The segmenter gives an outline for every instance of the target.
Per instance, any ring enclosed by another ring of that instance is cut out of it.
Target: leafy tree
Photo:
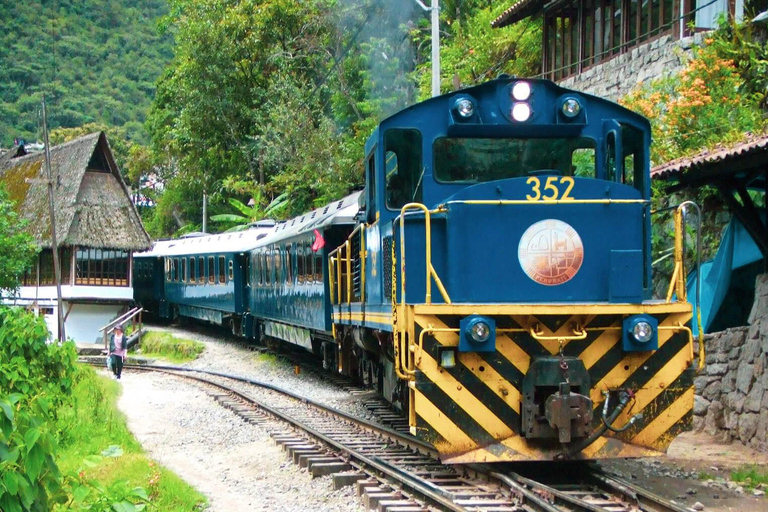
[[[466,87],[495,78],[502,73],[518,76],[534,76],[540,72],[541,54],[542,23],[539,17],[528,18],[510,26],[500,29],[491,28],[491,23],[510,5],[488,0],[451,0],[444,3],[441,10],[441,91],[446,92],[451,90],[454,77],[458,77],[460,84]],[[431,90],[431,61],[429,56],[431,37],[430,26],[425,19],[414,32],[413,39],[421,50],[421,58],[415,74],[422,99],[428,98]]]
[[[42,93],[46,93],[50,126],[70,128],[94,122],[123,127],[129,140],[146,143],[146,133],[143,127],[147,110],[155,91],[155,83],[163,68],[172,58],[172,34],[158,34],[157,20],[169,10],[166,0],[116,0],[109,2],[60,0],[54,3],[31,0],[7,5],[13,13],[4,20],[0,40],[0,132],[0,145],[9,145],[15,136],[30,140],[41,138],[40,105]]]
[[[14,291],[18,288],[20,280],[26,270],[30,268],[38,249],[35,239],[24,231],[25,224],[19,220],[14,204],[10,199],[4,187],[0,184],[0,291]]]
[[[249,228],[251,224],[262,219],[270,217],[274,212],[285,206],[287,197],[286,194],[282,194],[276,198],[265,207],[262,206],[262,201],[261,194],[257,192],[253,199],[255,203],[252,207],[234,198],[228,198],[228,203],[240,213],[238,214],[220,214],[212,216],[211,220],[228,225],[235,225],[226,230],[226,232],[241,231]]]

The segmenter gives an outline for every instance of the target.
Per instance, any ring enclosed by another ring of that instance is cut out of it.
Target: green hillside
[[[0,0],[4,14],[0,36],[0,146],[8,147],[16,136],[31,140],[40,138],[40,97],[44,90],[48,95],[49,127],[75,127],[91,122],[123,127],[129,138],[139,141],[147,139],[143,126],[146,113],[154,95],[156,81],[172,57],[172,36],[158,33],[158,21],[168,10],[167,0],[92,0],[16,1]]]

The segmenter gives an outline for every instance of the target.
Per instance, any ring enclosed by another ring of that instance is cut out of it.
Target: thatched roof
[[[51,166],[54,179],[54,202],[57,238],[60,245],[129,250],[144,250],[152,246],[149,237],[145,231],[112,154],[104,132],[97,132],[51,148]],[[16,202],[21,218],[28,221],[27,229],[45,249],[51,247],[50,223],[47,186],[45,180],[44,153],[34,153],[14,158],[0,158],[0,182],[5,185],[11,198]]]

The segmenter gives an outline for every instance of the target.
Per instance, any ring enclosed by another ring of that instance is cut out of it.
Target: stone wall
[[[694,429],[704,431],[724,441],[737,440],[746,445],[759,450],[768,451],[768,375],[768,273],[757,277],[755,299],[747,327],[735,328],[705,336],[706,365],[695,380]]]
[[[691,51],[692,43],[700,44],[704,36],[700,33],[677,41],[669,34],[639,46],[604,63],[593,67],[577,75],[560,81],[559,85],[616,101],[630,92],[640,83],[675,74],[681,70]]]

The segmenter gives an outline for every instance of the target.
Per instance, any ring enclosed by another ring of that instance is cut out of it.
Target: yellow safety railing
[[[436,272],[431,261],[431,220],[430,216],[432,212],[424,205],[420,203],[408,203],[401,208],[400,221],[401,283],[401,303],[404,308],[405,304],[405,256],[406,252],[405,245],[405,215],[408,210],[419,210],[423,212],[425,216],[425,239],[426,289],[425,304],[431,304],[431,285],[433,278],[446,304],[452,303],[442,282]],[[438,209],[435,212],[443,211]]]
[[[701,317],[701,302],[700,298],[701,282],[701,211],[697,204],[691,201],[686,201],[677,206],[674,217],[675,234],[674,253],[675,264],[666,296],[666,303],[672,302],[672,298],[676,293],[678,302],[683,302],[687,300],[685,260],[685,230],[687,212],[689,207],[695,208],[697,214],[696,237],[696,267],[698,272],[695,302],[696,308],[696,319],[698,330],[699,352],[699,369],[703,369],[705,362],[704,332]],[[692,347],[693,337],[691,330],[686,327],[689,333]]]
[[[365,259],[366,253],[365,246],[364,225],[360,223],[352,232],[344,243],[329,253],[329,283],[331,291],[331,304],[351,303],[359,298],[359,302],[365,302]],[[354,293],[354,275],[353,268],[358,260],[360,264],[359,297]],[[355,235],[359,237],[359,254],[353,259],[352,248]]]

